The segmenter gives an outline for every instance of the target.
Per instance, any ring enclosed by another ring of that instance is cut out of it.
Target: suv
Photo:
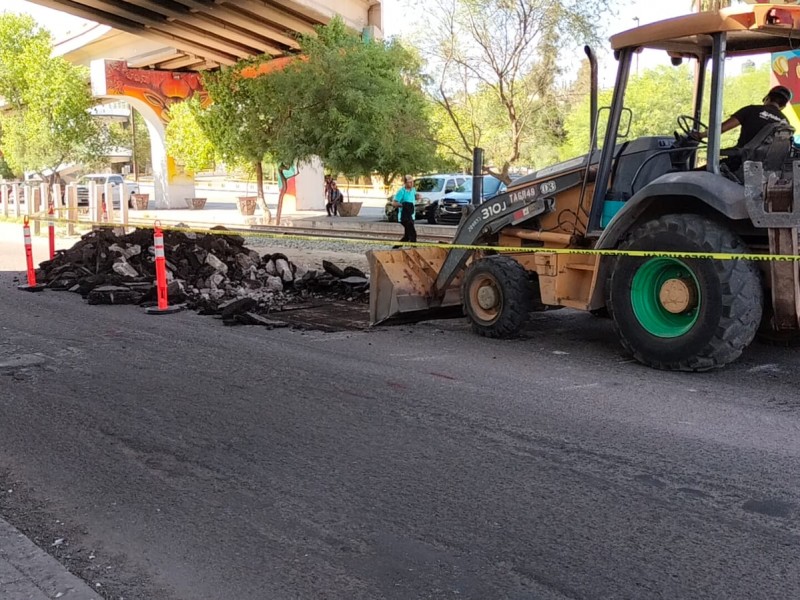
[[[443,224],[454,225],[458,225],[461,219],[465,207],[470,205],[472,198],[472,184],[473,180],[471,178],[466,180],[463,185],[459,186],[454,192],[447,194],[439,204],[436,213],[436,221]],[[506,184],[494,176],[488,175],[483,176],[483,185],[482,202],[506,191]]]
[[[77,188],[78,206],[89,206],[89,185],[92,181],[102,190],[107,183],[112,184],[112,191],[113,207],[118,210],[122,198],[125,197],[130,207],[132,194],[139,193],[136,184],[126,183],[122,175],[116,174],[89,174],[79,178]],[[101,191],[101,196],[104,200],[104,192]]]
[[[446,194],[453,192],[465,182],[469,180],[469,176],[465,174],[437,174],[418,177],[415,181],[415,188],[428,203],[425,210],[425,216],[428,222],[432,224],[436,224],[436,215],[439,204]]]

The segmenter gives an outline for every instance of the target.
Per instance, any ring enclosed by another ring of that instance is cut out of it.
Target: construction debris
[[[279,253],[262,255],[246,247],[244,238],[219,228],[221,234],[201,234],[165,231],[164,235],[169,299],[172,304],[185,303],[202,314],[219,316],[227,324],[254,324],[270,327],[286,326],[284,322],[263,316],[277,313],[288,307],[321,299],[367,302],[370,282],[363,272],[353,267],[343,268],[324,260],[322,271],[309,270]],[[126,235],[121,230],[99,229],[86,234],[70,249],[58,251],[53,260],[42,262],[36,276],[51,289],[66,290],[81,294],[91,304],[151,304],[156,300],[155,275],[155,257],[152,230],[138,229]]]

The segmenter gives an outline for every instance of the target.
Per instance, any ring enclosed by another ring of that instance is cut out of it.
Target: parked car
[[[94,181],[95,185],[103,189],[108,182],[112,185],[112,190],[113,208],[119,209],[121,200],[124,196],[130,208],[132,205],[132,198],[133,194],[138,193],[138,186],[134,183],[130,183],[125,181],[122,175],[116,174],[87,174],[80,178],[77,186],[78,206],[89,206],[89,187],[91,182]]]
[[[452,192],[469,177],[464,174],[434,174],[417,177],[414,183],[418,196],[415,206],[415,216],[416,220],[425,219],[434,225],[436,208],[439,202],[448,192]],[[394,194],[387,199],[385,210],[387,221],[397,221],[397,209],[391,206]]]
[[[417,190],[428,203],[425,209],[425,219],[432,224],[436,223],[436,215],[439,204],[446,195],[453,192],[460,186],[469,180],[469,175],[463,174],[437,174],[418,177],[415,181],[415,186]]]
[[[429,202],[417,192],[417,197],[415,203],[415,219],[419,220],[426,218],[426,212],[429,206]],[[388,197],[385,207],[385,214],[387,221],[395,222],[399,220],[398,209],[392,205],[394,194]]]
[[[462,217],[464,210],[472,201],[472,178],[468,179],[454,191],[446,195],[442,201],[438,205],[436,216],[436,222],[443,224],[454,225],[458,225]],[[494,176],[486,175],[483,179],[483,186],[482,201],[486,201],[498,194],[506,191],[506,184]]]

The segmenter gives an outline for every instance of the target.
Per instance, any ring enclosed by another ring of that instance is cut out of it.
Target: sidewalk
[[[59,563],[4,520],[0,519],[0,599],[9,600],[103,600],[82,581],[70,573]]]

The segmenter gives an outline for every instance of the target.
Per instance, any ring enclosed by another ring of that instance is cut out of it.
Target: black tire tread
[[[494,255],[479,259],[471,264],[464,276],[462,286],[462,301],[464,305],[464,312],[470,322],[474,332],[484,337],[500,339],[506,339],[517,337],[528,320],[532,302],[532,294],[530,281],[527,272],[522,265],[512,258],[500,255]],[[504,293],[503,301],[504,309],[499,319],[489,326],[482,325],[471,318],[467,305],[468,299],[468,286],[474,273],[484,269],[488,271],[496,278]]]
[[[624,349],[639,362],[658,369],[684,371],[706,371],[726,365],[735,360],[754,339],[761,320],[761,311],[752,308],[761,306],[763,293],[759,271],[752,262],[740,260],[714,261],[715,267],[723,284],[723,306],[728,307],[723,313],[720,323],[714,335],[700,353],[679,361],[663,362],[649,360],[631,344],[619,327],[614,315],[614,307],[611,293],[613,276],[617,265],[624,257],[618,257],[613,264],[606,281],[606,304],[612,319],[613,325]],[[631,248],[637,240],[650,234],[668,231],[685,235],[700,245],[703,251],[730,254],[744,253],[748,250],[741,239],[727,228],[711,219],[691,214],[669,214],[648,222],[631,231],[620,246],[622,250]]]

